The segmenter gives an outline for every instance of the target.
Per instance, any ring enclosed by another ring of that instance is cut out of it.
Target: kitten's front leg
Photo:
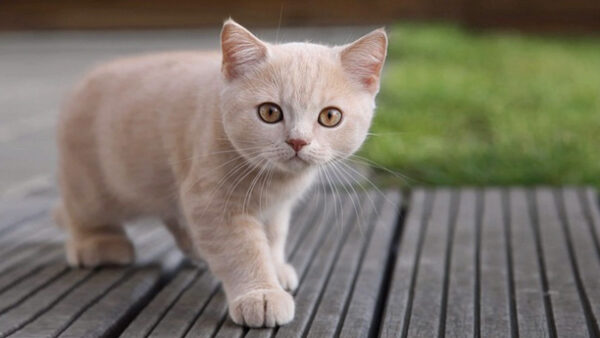
[[[192,235],[194,244],[200,254],[206,261],[215,275],[222,281],[228,301],[230,315],[235,323],[255,327],[271,327],[288,323],[294,318],[294,302],[292,296],[281,287],[278,281],[268,240],[262,224],[256,218],[246,215],[233,216],[226,223],[217,223],[219,217],[211,219],[205,215],[195,218],[193,212],[189,214],[188,222]]]
[[[278,279],[283,288],[294,291],[298,285],[298,276],[293,266],[286,262],[285,251],[285,247],[289,226],[292,206],[288,203],[278,209],[270,219],[266,223],[267,236],[269,243]]]

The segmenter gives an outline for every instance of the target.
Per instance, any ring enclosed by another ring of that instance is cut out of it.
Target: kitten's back
[[[139,211],[155,210],[165,205],[164,196],[172,196],[176,171],[183,172],[186,168],[172,168],[169,163],[188,163],[181,159],[172,160],[173,156],[189,158],[189,136],[186,129],[197,114],[209,113],[214,110],[205,108],[217,104],[218,90],[220,79],[220,54],[213,52],[171,52],[120,59],[98,67],[89,73],[76,88],[61,112],[58,133],[60,176],[85,175],[91,189],[99,190],[103,195],[114,195],[130,207],[136,205]]]

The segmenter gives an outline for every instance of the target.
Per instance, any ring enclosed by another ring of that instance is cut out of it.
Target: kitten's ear
[[[227,19],[224,23],[221,34],[222,66],[222,70],[225,76],[228,80],[232,80],[240,75],[250,67],[263,61],[267,55],[267,45],[261,41],[246,29],[231,19]]]
[[[341,52],[341,60],[344,70],[360,83],[372,94],[376,94],[379,89],[380,76],[383,65],[385,61],[387,49],[387,36],[384,29],[380,28],[364,36],[351,44],[344,46]]]

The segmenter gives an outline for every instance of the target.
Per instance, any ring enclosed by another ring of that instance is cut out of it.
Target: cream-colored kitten
[[[134,260],[134,250],[122,227],[124,221],[140,216],[157,216],[162,218],[175,237],[180,248],[190,255],[202,257],[222,283],[228,299],[230,316],[237,323],[255,327],[285,324],[294,317],[294,300],[284,289],[293,290],[299,282],[295,271],[284,259],[284,246],[293,204],[310,185],[317,167],[333,160],[349,156],[358,149],[366,137],[372,116],[382,66],[386,55],[387,39],[384,30],[377,30],[349,45],[332,47],[307,43],[267,44],[236,23],[230,20],[223,23],[221,53],[183,52],[144,56],[117,61],[96,69],[78,86],[60,116],[58,137],[59,153],[59,177],[62,202],[56,211],[57,221],[71,232],[66,248],[70,265],[89,267],[105,264],[127,264]]]

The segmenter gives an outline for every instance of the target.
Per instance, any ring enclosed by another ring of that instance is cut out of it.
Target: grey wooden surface
[[[600,213],[596,190],[589,188],[515,188],[415,189],[410,193],[369,191],[338,196],[337,205],[331,192],[315,192],[297,208],[288,240],[287,255],[299,274],[300,286],[294,293],[297,317],[288,325],[272,329],[246,329],[234,325],[228,317],[225,296],[219,283],[205,266],[192,265],[184,259],[160,223],[146,219],[127,227],[136,244],[138,259],[135,265],[123,268],[71,269],[65,264],[62,245],[65,235],[53,225],[48,212],[56,199],[56,191],[50,186],[42,186],[17,197],[0,199],[0,337],[435,337],[599,337],[600,311]]]
[[[399,249],[392,275],[380,331],[381,337],[511,337],[599,337],[600,269],[599,218],[597,194],[592,188],[531,189],[515,188],[491,189],[461,189],[449,191],[445,189],[413,190],[399,243]]]

